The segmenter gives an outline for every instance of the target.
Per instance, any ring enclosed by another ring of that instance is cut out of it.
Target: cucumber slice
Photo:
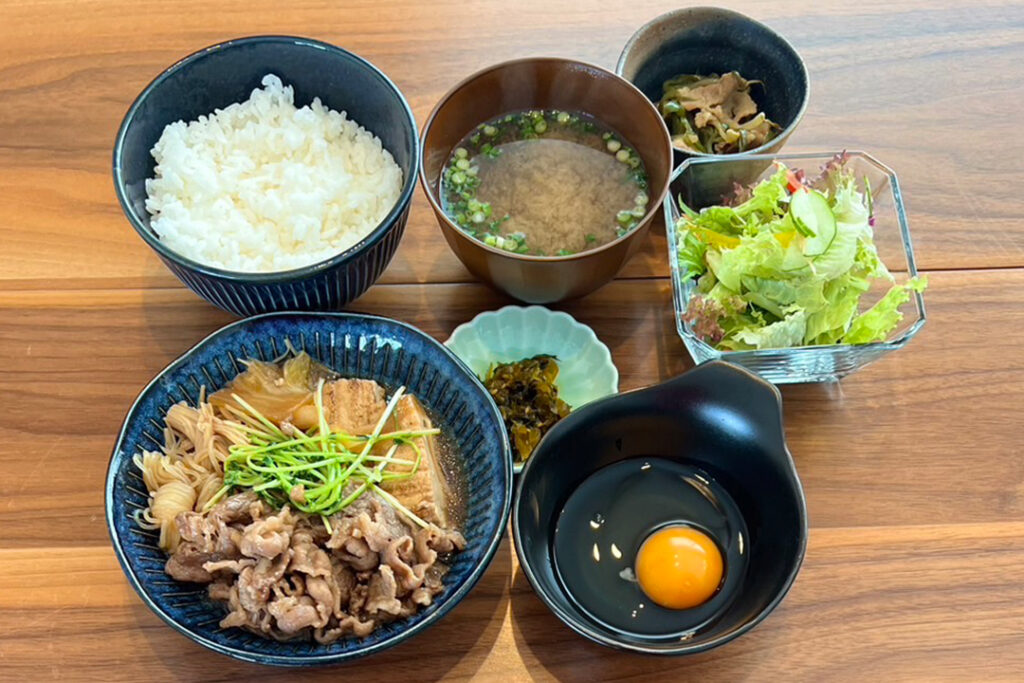
[[[823,254],[831,245],[835,238],[837,230],[836,220],[826,198],[819,191],[802,189],[792,195],[790,203],[790,214],[793,220],[813,234],[805,240],[803,250],[805,255],[812,258]]]

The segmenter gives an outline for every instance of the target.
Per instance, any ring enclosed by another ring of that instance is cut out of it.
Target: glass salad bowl
[[[883,340],[860,344],[842,343],[743,350],[718,349],[696,332],[687,314],[691,300],[698,292],[697,279],[688,277],[687,266],[680,261],[681,251],[680,240],[685,233],[676,226],[682,214],[681,203],[694,211],[726,202],[735,194],[737,187],[751,186],[773,175],[778,161],[793,170],[802,169],[810,179],[838,156],[834,154],[815,153],[770,156],[740,155],[729,158],[690,158],[673,172],[664,206],[677,330],[689,352],[697,364],[718,358],[742,366],[777,384],[834,381],[907,344],[925,324],[926,316],[923,297],[919,291],[911,291],[909,301],[901,306],[902,319]],[[911,239],[897,178],[893,171],[865,152],[847,152],[843,166],[854,173],[859,189],[871,186],[874,242],[879,257],[898,284],[905,284],[917,275]],[[880,300],[893,283],[877,278],[860,299],[858,310],[862,313]]]

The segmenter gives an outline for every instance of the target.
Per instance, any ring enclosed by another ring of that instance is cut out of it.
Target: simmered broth
[[[589,115],[547,110],[505,115],[477,127],[457,145],[442,175],[442,198],[445,211],[465,232],[489,245],[517,253],[545,256],[563,256],[605,245],[635,228],[648,209],[647,176],[637,152],[619,135]]]

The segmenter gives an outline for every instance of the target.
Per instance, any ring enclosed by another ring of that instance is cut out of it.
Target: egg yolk
[[[670,526],[655,532],[644,541],[636,557],[635,574],[641,589],[656,604],[669,609],[688,609],[702,604],[714,595],[721,581],[723,570],[723,559],[717,545],[707,534],[688,526]]]

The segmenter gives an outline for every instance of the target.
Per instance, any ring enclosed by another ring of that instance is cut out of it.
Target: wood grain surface
[[[811,529],[806,562],[791,594],[762,626],[716,651],[680,660],[633,656],[592,645],[563,626],[532,593],[506,540],[479,586],[451,614],[426,633],[386,653],[344,667],[299,673],[240,664],[204,650],[169,629],[143,605],[125,581],[108,542],[103,518],[102,483],[115,434],[134,396],[155,373],[205,335],[232,319],[183,289],[134,233],[116,205],[110,175],[111,145],[124,111],[141,88],[167,65],[195,49],[228,38],[261,33],[304,34],[352,49],[382,67],[406,94],[420,123],[448,87],[478,68],[508,58],[539,54],[574,57],[613,67],[622,45],[640,24],[677,4],[666,2],[489,2],[352,0],[347,2],[128,2],[124,0],[0,0],[0,459],[0,680],[225,680],[229,679],[480,680],[1007,680],[1024,680],[1024,328],[1024,142],[1019,122],[1024,105],[1024,3],[1002,1],[729,2],[784,34],[808,62],[811,106],[786,151],[866,149],[897,170],[904,191],[920,267],[929,271],[928,324],[910,346],[835,385],[785,387],[786,432],[806,491]],[[663,228],[656,231],[618,280],[583,300],[559,306],[590,326],[611,349],[624,389],[646,386],[693,365],[674,330]],[[446,246],[418,190],[406,237],[381,282],[348,308],[402,319],[441,339],[475,314],[512,302],[472,279]]]

